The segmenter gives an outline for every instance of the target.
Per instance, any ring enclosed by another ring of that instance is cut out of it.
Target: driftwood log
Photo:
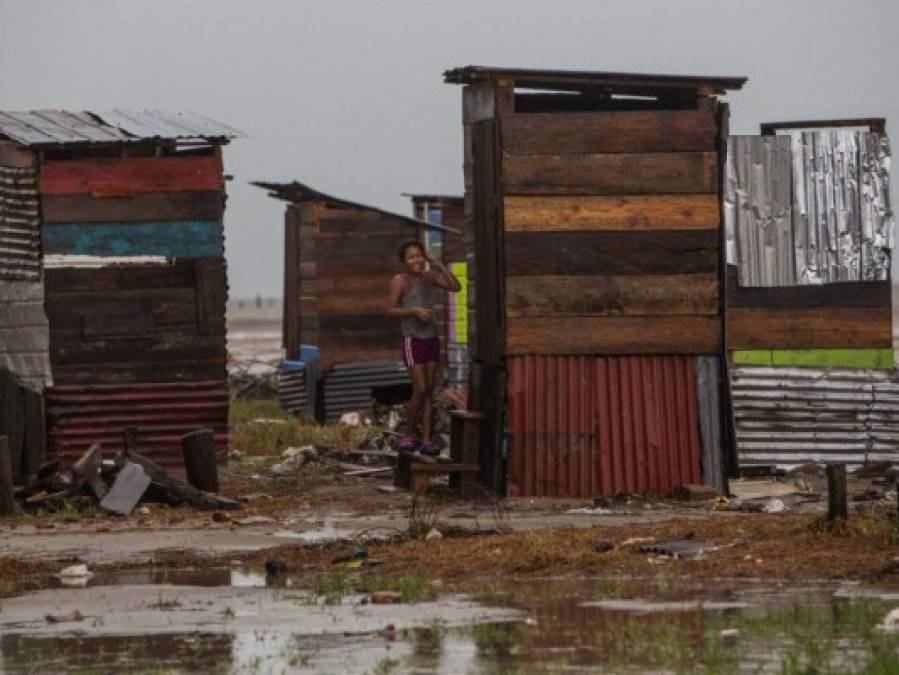
[[[218,469],[215,451],[213,430],[208,429],[199,429],[185,435],[181,438],[183,457],[188,483],[198,489],[203,491],[216,493],[219,489]]]

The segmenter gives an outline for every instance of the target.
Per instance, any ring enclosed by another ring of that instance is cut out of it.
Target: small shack
[[[485,415],[480,442],[482,478],[490,488],[513,495],[585,497],[628,491],[668,494],[683,484],[704,482],[722,487],[727,428],[722,423],[726,395],[723,355],[723,172],[728,124],[728,106],[717,97],[743,86],[743,77],[707,77],[513,69],[470,66],[445,72],[445,82],[462,85],[467,227],[473,242],[477,335],[471,341],[471,408]]]
[[[15,471],[31,473],[45,446],[50,456],[77,457],[95,442],[110,454],[121,448],[124,427],[137,426],[141,451],[165,466],[181,464],[180,436],[201,426],[213,429],[218,452],[227,452],[228,404],[224,319],[227,288],[224,254],[223,213],[225,204],[222,147],[241,133],[226,125],[190,113],[116,110],[101,112],[65,111],[0,112],[0,367],[39,398],[41,411],[46,410],[46,442],[29,442],[20,430],[38,428],[10,404],[0,416],[0,433],[12,432]]]
[[[287,360],[300,359],[301,345],[316,345],[324,379],[323,412],[326,419],[334,419],[344,412],[368,407],[376,391],[387,390],[404,390],[408,384],[408,376],[400,358],[401,339],[398,322],[386,319],[384,311],[390,277],[403,270],[397,256],[400,244],[411,239],[424,241],[426,232],[434,231],[453,236],[460,232],[446,226],[396,214],[322,193],[298,182],[285,183],[253,182],[275,198],[288,202],[285,217],[285,238],[283,344]],[[439,326],[441,338],[445,339],[446,327],[442,322]]]
[[[728,156],[726,206],[728,272],[726,330],[734,426],[740,467],[797,465],[812,462],[838,462],[853,465],[883,461],[899,464],[899,378],[895,375],[890,256],[895,243],[895,226],[890,197],[890,149],[883,118],[763,123],[760,135],[731,137]]]
[[[471,248],[463,234],[465,228],[464,199],[458,196],[425,194],[407,194],[412,201],[413,215],[415,219],[448,226],[457,230],[458,234],[430,231],[426,237],[428,249],[444,261],[462,285],[462,291],[449,296],[446,309],[447,335],[446,339],[447,385],[454,388],[467,388],[469,376],[468,364],[469,314],[469,304],[473,296],[468,273],[468,262]]]

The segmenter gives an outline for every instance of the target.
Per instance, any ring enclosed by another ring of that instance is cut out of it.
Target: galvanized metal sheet
[[[140,452],[166,467],[183,468],[183,457],[180,439],[183,435],[200,428],[213,429],[217,454],[224,457],[228,446],[228,392],[224,382],[195,382],[68,386],[49,387],[46,391],[48,426],[48,455],[74,459],[95,443],[101,443],[105,455],[110,456],[123,449],[124,429],[129,426],[137,427]]]
[[[727,239],[727,260],[733,264],[737,264],[740,284],[744,286],[775,286],[796,284],[791,211],[791,143],[789,137],[775,136],[739,136],[730,138],[728,143],[727,176],[724,207]]]
[[[115,109],[101,112],[44,110],[32,111],[0,111],[0,134],[27,146],[120,142],[129,142],[150,139],[229,139],[242,137],[243,133],[233,127],[194,113],[179,111],[162,111],[158,110],[132,111]]]
[[[695,358],[694,365],[696,384],[696,391],[702,447],[701,464],[703,484],[715,486],[723,495],[726,487],[722,441],[721,370],[721,356],[700,356]]]
[[[92,113],[107,124],[135,137],[142,138],[184,139],[197,138],[205,139],[224,138],[230,139],[244,136],[243,132],[231,126],[198,114],[186,111],[145,110],[135,111],[112,109]]]
[[[40,276],[39,202],[36,171],[31,169],[0,166],[0,279],[38,280]]]
[[[610,495],[622,491],[651,491],[665,496],[683,484],[700,482],[700,442],[694,359],[686,356],[636,356],[608,357],[564,356],[518,356],[508,358],[508,395],[509,493],[516,496],[549,496],[590,498],[601,494]]]
[[[776,136],[730,138],[725,205],[728,262],[738,265],[741,286],[762,286],[827,283],[840,281],[881,280],[889,278],[890,250],[894,241],[895,225],[889,195],[890,148],[887,138],[854,129],[835,128],[814,130],[790,130]],[[788,196],[784,190],[792,182],[792,194]],[[792,167],[787,173],[787,153]],[[788,202],[792,204],[791,213],[785,211]],[[789,141],[789,154],[784,150]]]
[[[334,421],[346,412],[369,409],[376,389],[410,384],[408,373],[402,361],[388,360],[373,361],[338,364],[326,374],[323,382],[325,414],[327,421]]]
[[[739,366],[731,368],[731,391],[740,465],[774,464],[787,466],[811,462],[843,462],[852,465],[872,461],[899,461],[899,374],[886,370],[754,367]]]
[[[44,311],[44,289],[42,283],[26,281],[0,281],[0,367],[16,374],[24,385],[32,389],[39,390],[51,383],[49,355],[49,330],[47,318]]]
[[[837,129],[789,132],[793,150],[794,231],[798,283],[822,283],[842,281],[885,279],[889,278],[889,254],[887,248],[893,237],[893,220],[888,197],[889,148],[887,140],[873,134]],[[863,209],[862,185],[867,185],[869,205]]]

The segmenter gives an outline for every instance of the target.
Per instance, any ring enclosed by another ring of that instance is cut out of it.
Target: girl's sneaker
[[[433,457],[439,456],[440,452],[439,448],[431,441],[429,440],[423,443],[420,449],[421,454]]]
[[[398,450],[404,452],[408,452],[410,453],[415,451],[417,447],[417,440],[412,436],[404,436],[399,439],[398,444]]]

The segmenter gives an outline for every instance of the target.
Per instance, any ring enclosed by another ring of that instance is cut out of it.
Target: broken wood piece
[[[376,490],[384,494],[396,494],[400,489],[393,485],[377,485]]]
[[[8,444],[8,437],[5,435],[0,435],[0,515],[12,515],[15,511],[15,505],[13,489],[13,479],[12,466]]]
[[[153,461],[145,457],[136,451],[126,449],[116,460],[116,464],[123,463],[127,460],[141,465],[151,478],[153,490],[168,503],[174,505],[186,504],[202,510],[216,510],[241,509],[240,503],[235,500],[203,492],[185,482],[173,477]]]
[[[219,491],[219,484],[213,432],[209,429],[199,429],[185,435],[181,439],[182,449],[186,473],[189,484],[200,490],[216,493]]]
[[[128,461],[119,472],[110,490],[100,504],[101,508],[125,516],[129,516],[151,484],[151,479],[141,465],[134,462]]]
[[[838,519],[846,520],[848,517],[848,503],[847,476],[845,464],[831,464],[826,467],[828,494],[828,519],[832,521]]]
[[[69,471],[71,479],[69,485],[70,492],[75,493],[81,490],[81,488],[93,478],[98,476],[103,458],[100,444],[93,444],[71,467]]]
[[[54,492],[41,491],[25,499],[25,504],[31,506],[42,504],[53,501],[65,499],[70,496],[68,489]]]
[[[386,466],[388,467],[376,467],[357,469],[349,471],[345,471],[343,475],[348,476],[366,476],[393,472],[393,467]]]

